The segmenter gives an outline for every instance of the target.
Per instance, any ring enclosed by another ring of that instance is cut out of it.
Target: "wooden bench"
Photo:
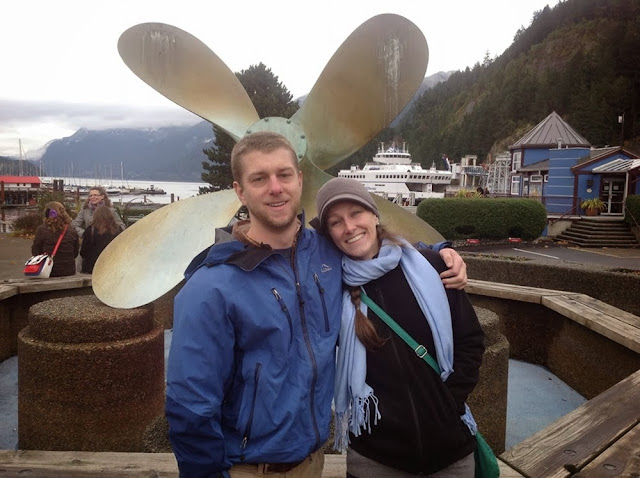
[[[104,452],[40,451],[16,451],[0,450],[0,477],[22,477],[27,476],[31,478],[76,477],[87,477],[98,476],[102,478],[146,478],[150,477],[165,478],[178,478],[177,465],[173,454],[165,453],[126,453]],[[325,455],[325,463],[322,478],[344,478],[346,474],[346,455]],[[522,478],[523,476],[505,463],[498,459],[502,478]]]
[[[569,292],[476,280],[470,280],[466,290],[470,294],[479,295],[539,304],[553,310],[578,323],[628,348],[636,353],[640,353],[640,317],[634,315],[586,295]]]
[[[568,477],[592,478],[599,477],[629,477],[640,476],[640,370],[609,389],[502,454],[500,458],[527,477],[561,478]]]

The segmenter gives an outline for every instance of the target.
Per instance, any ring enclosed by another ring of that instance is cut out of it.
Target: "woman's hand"
[[[445,288],[462,290],[467,284],[467,267],[460,255],[453,248],[443,248],[439,253],[448,268],[448,269],[440,274]]]

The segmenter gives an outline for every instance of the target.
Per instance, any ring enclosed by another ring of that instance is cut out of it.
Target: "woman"
[[[92,224],[94,211],[101,206],[105,206],[109,208],[117,225],[118,225],[121,230],[125,230],[125,225],[122,221],[107,195],[107,194],[104,188],[100,186],[97,186],[90,189],[88,197],[72,223],[79,237],[82,237],[86,228]]]
[[[475,440],[473,436],[477,429],[465,402],[476,384],[484,350],[483,333],[465,291],[444,288],[438,274],[447,268],[437,253],[430,250],[417,250],[400,237],[390,234],[379,222],[378,209],[371,196],[361,184],[351,178],[333,178],[320,189],[317,196],[318,218],[321,232],[328,234],[343,254],[343,280],[348,287],[343,300],[343,315],[339,343],[335,397],[336,417],[336,443],[339,449],[349,443],[347,454],[347,477],[473,477]],[[443,371],[441,377],[374,313],[361,302],[361,286],[371,299],[387,313],[437,360]]]
[[[62,204],[54,201],[46,204],[45,209],[45,216],[42,225],[37,229],[32,246],[32,255],[47,254],[52,254],[58,240],[64,230],[64,234],[54,258],[53,267],[51,271],[50,277],[57,277],[74,275],[76,271],[75,259],[78,254],[79,246],[79,241],[77,233],[71,225],[71,218],[66,211]]]
[[[94,211],[92,224],[86,228],[84,232],[80,254],[83,259],[81,272],[91,274],[99,255],[106,247],[122,230],[116,223],[110,209],[106,206],[100,206]]]

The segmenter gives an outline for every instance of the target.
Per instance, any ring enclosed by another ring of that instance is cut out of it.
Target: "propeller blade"
[[[411,243],[421,241],[431,245],[445,240],[442,235],[427,223],[414,214],[395,204],[379,196],[372,194],[373,199],[378,207],[382,224],[388,227],[391,232],[400,234]],[[322,185],[333,178],[305,158],[300,164],[303,175],[303,188],[301,205],[305,212],[305,218],[308,224],[317,215],[316,194]]]
[[[425,37],[414,23],[396,14],[382,14],[374,17],[364,23],[353,32],[338,49],[323,71],[300,109],[290,118],[302,126],[308,141],[307,157],[320,169],[325,170],[361,148],[392,122],[413,96],[424,79],[428,61],[428,49]]]
[[[227,226],[241,205],[233,189],[197,196],[172,203],[153,212],[119,234],[100,255],[95,265],[92,277],[93,290],[98,299],[107,305],[117,308],[134,308],[151,302],[169,291],[181,281],[186,268],[194,257],[215,242],[215,228]]]
[[[218,56],[196,37],[174,26],[160,23],[143,23],[130,28],[121,35],[118,44],[118,50],[126,65],[140,78],[150,86],[172,101],[208,121],[220,127],[230,134],[236,141],[244,135],[247,127],[259,119],[257,112],[244,88],[235,75]]]

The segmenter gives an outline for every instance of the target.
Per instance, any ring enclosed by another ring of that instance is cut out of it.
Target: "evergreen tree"
[[[289,118],[298,110],[298,104],[293,99],[291,94],[272,72],[271,69],[260,63],[240,72],[236,76],[247,92],[260,118],[271,117],[280,117]],[[212,186],[200,188],[200,194],[231,188],[233,181],[230,165],[231,151],[235,143],[231,136],[218,127],[214,125],[213,130],[216,143],[214,147],[202,150],[207,156],[207,161],[201,162],[204,170],[201,176],[203,181],[208,183]]]

